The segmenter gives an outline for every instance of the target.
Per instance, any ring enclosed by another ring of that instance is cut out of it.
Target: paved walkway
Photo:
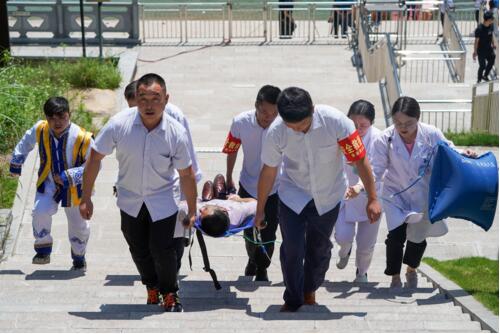
[[[355,270],[353,260],[343,272],[335,267],[336,247],[326,281],[317,293],[318,306],[304,306],[295,314],[278,313],[284,290],[278,257],[274,257],[269,273],[271,282],[257,284],[242,275],[246,261],[243,239],[236,237],[225,239],[206,238],[213,268],[217,271],[223,290],[215,291],[208,274],[202,271],[202,261],[197,245],[193,249],[193,271],[189,270],[186,255],[181,272],[181,296],[186,310],[181,314],[165,314],[156,306],[145,305],[145,290],[141,284],[119,226],[119,214],[111,188],[117,176],[117,161],[111,156],[104,160],[94,196],[95,210],[88,252],[88,270],[84,277],[69,271],[71,265],[66,219],[61,211],[55,216],[53,225],[54,251],[51,264],[43,266],[32,265],[33,248],[30,213],[34,195],[33,180],[13,253],[5,262],[0,263],[0,331],[87,332],[91,331],[206,332],[423,332],[481,332],[481,327],[421,277],[419,288],[413,291],[388,289],[390,279],[383,274],[385,251],[384,239],[387,231],[383,220],[369,277],[371,283],[360,285],[351,283]],[[208,48],[154,63],[138,62],[137,77],[152,70],[166,77],[172,101],[182,107],[190,121],[196,147],[201,148],[221,148],[232,116],[251,107],[258,88],[268,82],[283,86],[295,84],[309,89],[316,103],[327,103],[344,109],[356,98],[365,97],[379,104],[378,86],[368,84],[356,84],[356,74],[349,62],[350,51],[342,47],[305,46],[243,47]],[[470,223],[453,220],[450,224],[450,233],[443,238],[430,240],[426,255],[444,259],[470,255],[481,255],[497,259],[498,251],[498,217],[491,231],[486,233]],[[225,170],[224,156],[219,153],[199,153],[199,160],[207,179]],[[139,58],[145,60],[165,57],[182,50],[178,48],[149,48],[141,50]]]

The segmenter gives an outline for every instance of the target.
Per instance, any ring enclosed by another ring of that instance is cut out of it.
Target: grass
[[[119,87],[121,80],[121,76],[112,59],[107,59],[102,62],[94,58],[81,58],[76,61],[54,60],[40,64],[40,69],[49,74],[51,80],[54,81],[62,80],[66,82],[73,88],[88,88],[111,89],[115,89]]]
[[[499,136],[494,134],[474,132],[468,133],[458,133],[446,132],[445,137],[453,142],[456,146],[490,146],[499,147]]]
[[[10,153],[25,131],[35,124],[37,120],[44,119],[43,105],[48,98],[54,96],[76,96],[69,99],[72,107],[72,121],[88,130],[98,133],[92,123],[92,115],[86,111],[78,95],[70,94],[70,90],[89,88],[114,89],[120,86],[121,76],[113,60],[106,60],[102,62],[96,59],[62,60],[32,61],[13,58],[4,53],[3,58],[7,66],[0,68],[0,158]],[[18,180],[10,178],[6,172],[5,165],[0,159],[0,207],[10,207]]]
[[[498,277],[499,271],[499,261],[480,257],[470,257],[453,260],[443,261],[439,261],[433,258],[424,258],[423,261],[457,284],[495,314],[498,315],[499,285]]]
[[[9,172],[9,168],[8,163],[4,161],[0,161],[0,185],[1,189],[0,194],[0,208],[8,208],[12,207],[17,187],[17,178],[10,177]]]

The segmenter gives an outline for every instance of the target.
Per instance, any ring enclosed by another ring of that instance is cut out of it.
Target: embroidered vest
[[[53,159],[50,138],[50,129],[47,121],[43,121],[36,127],[36,140],[38,144],[40,161],[40,166],[38,172],[37,191],[43,193],[45,188],[44,183],[52,169]],[[80,128],[73,147],[72,157],[73,167],[79,167],[83,165],[91,142],[92,133]],[[61,199],[63,207],[69,207],[79,205],[82,193],[81,185],[72,185],[68,188],[58,187],[54,198],[57,202]],[[64,139],[63,146],[63,150],[62,154],[64,163],[64,170],[68,169],[66,154],[66,145],[69,134]]]

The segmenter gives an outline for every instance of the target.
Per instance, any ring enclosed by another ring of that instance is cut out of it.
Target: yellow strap
[[[92,133],[88,132],[83,129],[80,129],[74,146],[73,153],[73,165],[77,160],[79,153],[80,155],[81,161],[84,161],[91,141]],[[73,206],[80,205],[80,199],[78,195],[77,186],[70,186],[71,201]],[[81,150],[78,149],[81,147]]]
[[[75,186],[71,186],[73,187],[70,187],[71,194],[71,198],[72,206],[76,206],[80,204],[80,197],[79,199],[78,194],[77,187]]]
[[[89,147],[91,142],[92,134],[91,132],[86,132],[85,136],[85,140],[84,145],[82,149],[82,160],[85,160],[87,153]]]
[[[74,166],[77,159],[78,155],[80,151],[80,147],[85,138],[85,134],[86,134],[85,130],[81,129],[79,131],[73,147],[72,161]]]
[[[47,160],[46,158],[45,166],[43,166],[43,170],[37,181],[37,187],[39,187],[46,179],[50,173],[52,160],[51,153],[49,138],[49,127],[47,121],[42,121],[37,128],[37,139],[38,145],[43,145],[45,150]],[[40,143],[40,135],[43,130],[43,143]]]

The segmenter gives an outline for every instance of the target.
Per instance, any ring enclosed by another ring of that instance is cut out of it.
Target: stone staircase
[[[284,314],[279,312],[284,289],[278,256],[274,256],[269,272],[270,283],[257,283],[242,275],[246,261],[243,239],[239,236],[223,239],[206,238],[211,265],[216,271],[222,286],[220,291],[215,290],[208,273],[202,272],[203,262],[196,242],[192,249],[193,271],[189,269],[186,249],[180,278],[181,296],[186,311],[181,314],[166,314],[157,306],[145,305],[145,290],[141,283],[120,230],[118,212],[111,194],[111,185],[116,177],[115,160],[106,157],[96,188],[94,217],[88,251],[88,272],[84,275],[69,271],[71,264],[65,217],[61,211],[54,217],[53,232],[55,243],[51,264],[44,266],[31,265],[32,241],[29,208],[26,208],[13,255],[0,264],[0,331],[76,332],[89,331],[108,332],[166,332],[355,332],[480,332],[482,328],[421,276],[418,290],[389,289],[389,278],[383,274],[385,257],[383,240],[386,234],[385,221],[382,225],[367,284],[353,284],[354,264],[352,258],[346,269],[341,271],[335,267],[336,249],[324,284],[317,292],[318,305],[302,307],[297,314]]]
[[[203,263],[196,241],[192,250],[193,272],[189,268],[186,249],[180,274],[181,297],[185,308],[185,313],[166,314],[157,306],[145,305],[145,289],[142,285],[120,230],[119,214],[111,188],[117,178],[117,162],[112,156],[105,159],[95,189],[94,201],[95,209],[87,255],[88,271],[84,276],[70,271],[71,263],[66,219],[62,210],[55,216],[53,222],[54,251],[51,264],[43,266],[32,265],[33,241],[30,214],[34,196],[34,186],[32,182],[12,254],[0,266],[0,332],[291,332],[481,332],[481,327],[422,277],[416,290],[389,289],[389,277],[384,275],[386,223],[382,220],[368,284],[354,284],[354,256],[345,270],[339,271],[335,265],[337,247],[333,252],[332,260],[326,281],[317,293],[318,305],[302,307],[296,314],[279,313],[284,289],[277,251],[269,270],[270,283],[256,283],[242,274],[247,260],[242,237],[237,236],[226,239],[205,238],[212,264],[223,287],[216,292],[208,273],[203,272]],[[260,84],[297,85],[310,89],[316,103],[329,103],[344,111],[357,98],[370,99],[381,111],[378,84],[357,84],[355,70],[349,63],[350,51],[341,46],[285,46],[261,47],[250,46],[233,48],[211,48],[198,55],[200,62],[195,66],[192,54],[153,64],[139,62],[137,77],[152,70],[166,77],[173,103],[182,107],[189,119],[196,147],[220,148],[228,131],[231,118],[239,112],[251,109]],[[429,240],[427,256],[467,254],[479,238],[472,239],[473,233],[484,233],[463,222],[458,234],[450,234],[451,239]],[[225,170],[225,156],[214,153],[199,153],[199,160],[206,180]],[[146,48],[141,51],[140,58],[157,58],[179,51],[166,48]],[[490,251],[496,254],[499,234],[488,233]],[[254,74],[263,72],[281,74],[266,82]],[[464,232],[472,237],[466,248],[460,242]],[[298,72],[292,69],[300,64],[304,67]],[[236,166],[241,167],[241,153]],[[219,75],[210,78],[215,69]],[[234,173],[235,179],[239,172],[238,168]],[[285,60],[292,63],[281,64]]]

